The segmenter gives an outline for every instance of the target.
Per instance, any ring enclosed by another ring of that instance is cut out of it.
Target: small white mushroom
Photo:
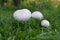
[[[36,11],[32,13],[32,18],[40,20],[44,19],[43,18],[43,16],[41,12],[37,11]]]
[[[41,22],[42,30],[42,34],[44,31],[43,32],[43,27],[49,28],[47,29],[48,31],[51,30],[50,23],[48,20],[42,20]]]
[[[25,21],[31,18],[31,12],[27,9],[20,9],[22,10],[18,10],[14,12],[13,17],[16,19],[14,20],[21,21]]]
[[[49,21],[46,20],[42,20],[41,22],[41,26],[47,27],[47,29],[50,25]]]

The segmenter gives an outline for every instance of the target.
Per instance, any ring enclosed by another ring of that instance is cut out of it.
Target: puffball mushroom
[[[47,29],[50,25],[49,21],[46,20],[42,20],[41,22],[41,26],[47,27]]]
[[[44,19],[43,18],[43,16],[41,12],[37,11],[36,11],[32,13],[32,18],[40,20]]]
[[[31,15],[31,12],[27,9],[20,9],[22,10],[18,10],[14,12],[13,17],[18,21],[25,21],[29,19],[30,19]]]
[[[27,9],[23,9],[19,10],[16,10],[13,15],[14,19],[22,23],[20,25],[22,26],[21,29],[22,30],[24,30],[25,22],[26,21],[31,18],[31,12]],[[19,23],[17,24],[18,26],[19,27]]]
[[[48,31],[51,29],[50,24],[48,20],[42,20],[41,22],[42,30],[42,34],[44,32],[43,30],[43,26],[44,27],[48,28]]]

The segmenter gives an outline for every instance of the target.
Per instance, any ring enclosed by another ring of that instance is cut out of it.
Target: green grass
[[[59,12],[60,8],[60,7],[56,8],[47,9],[45,8],[41,8],[41,9],[38,7],[39,8],[33,7],[27,9],[31,9],[29,10],[32,11],[32,12],[36,10],[37,10],[43,13],[44,17],[44,19],[47,19],[51,24],[51,29],[49,32],[47,28],[44,28],[44,33],[42,33],[42,29],[41,31],[42,26],[38,24],[40,23],[35,20],[31,18],[31,19],[25,22],[25,24],[22,23],[15,20],[14,21],[13,14],[15,9],[13,10],[9,9],[11,10],[7,9],[9,10],[4,9],[0,9],[0,40],[60,40],[60,10]],[[25,8],[27,7],[23,7],[20,9]],[[56,28],[56,32],[55,30]]]

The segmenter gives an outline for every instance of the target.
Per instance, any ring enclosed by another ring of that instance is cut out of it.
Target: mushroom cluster
[[[39,20],[42,20],[41,22],[41,26],[48,27],[50,26],[50,24],[48,20],[44,20],[42,19],[44,18],[42,13],[38,11],[36,11],[32,13],[32,18]]]
[[[22,10],[18,10],[14,12],[13,17],[16,19],[14,20],[21,21],[22,22],[23,20],[23,22],[28,20],[32,17],[33,18],[41,21],[41,26],[43,27],[47,27],[47,29],[50,25],[49,21],[47,20],[43,20],[43,18],[44,18],[42,13],[38,11],[36,11],[31,14],[30,10],[26,9],[20,9]]]

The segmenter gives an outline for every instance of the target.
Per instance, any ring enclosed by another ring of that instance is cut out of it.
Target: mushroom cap
[[[50,25],[49,21],[45,20],[42,20],[41,22],[41,26],[49,27]]]
[[[41,12],[37,11],[36,11],[32,13],[32,18],[40,20],[44,19],[43,18],[43,16]]]
[[[22,10],[18,10],[14,12],[13,17],[18,21],[25,21],[29,19],[30,19],[31,15],[31,12],[27,9],[20,9]]]

